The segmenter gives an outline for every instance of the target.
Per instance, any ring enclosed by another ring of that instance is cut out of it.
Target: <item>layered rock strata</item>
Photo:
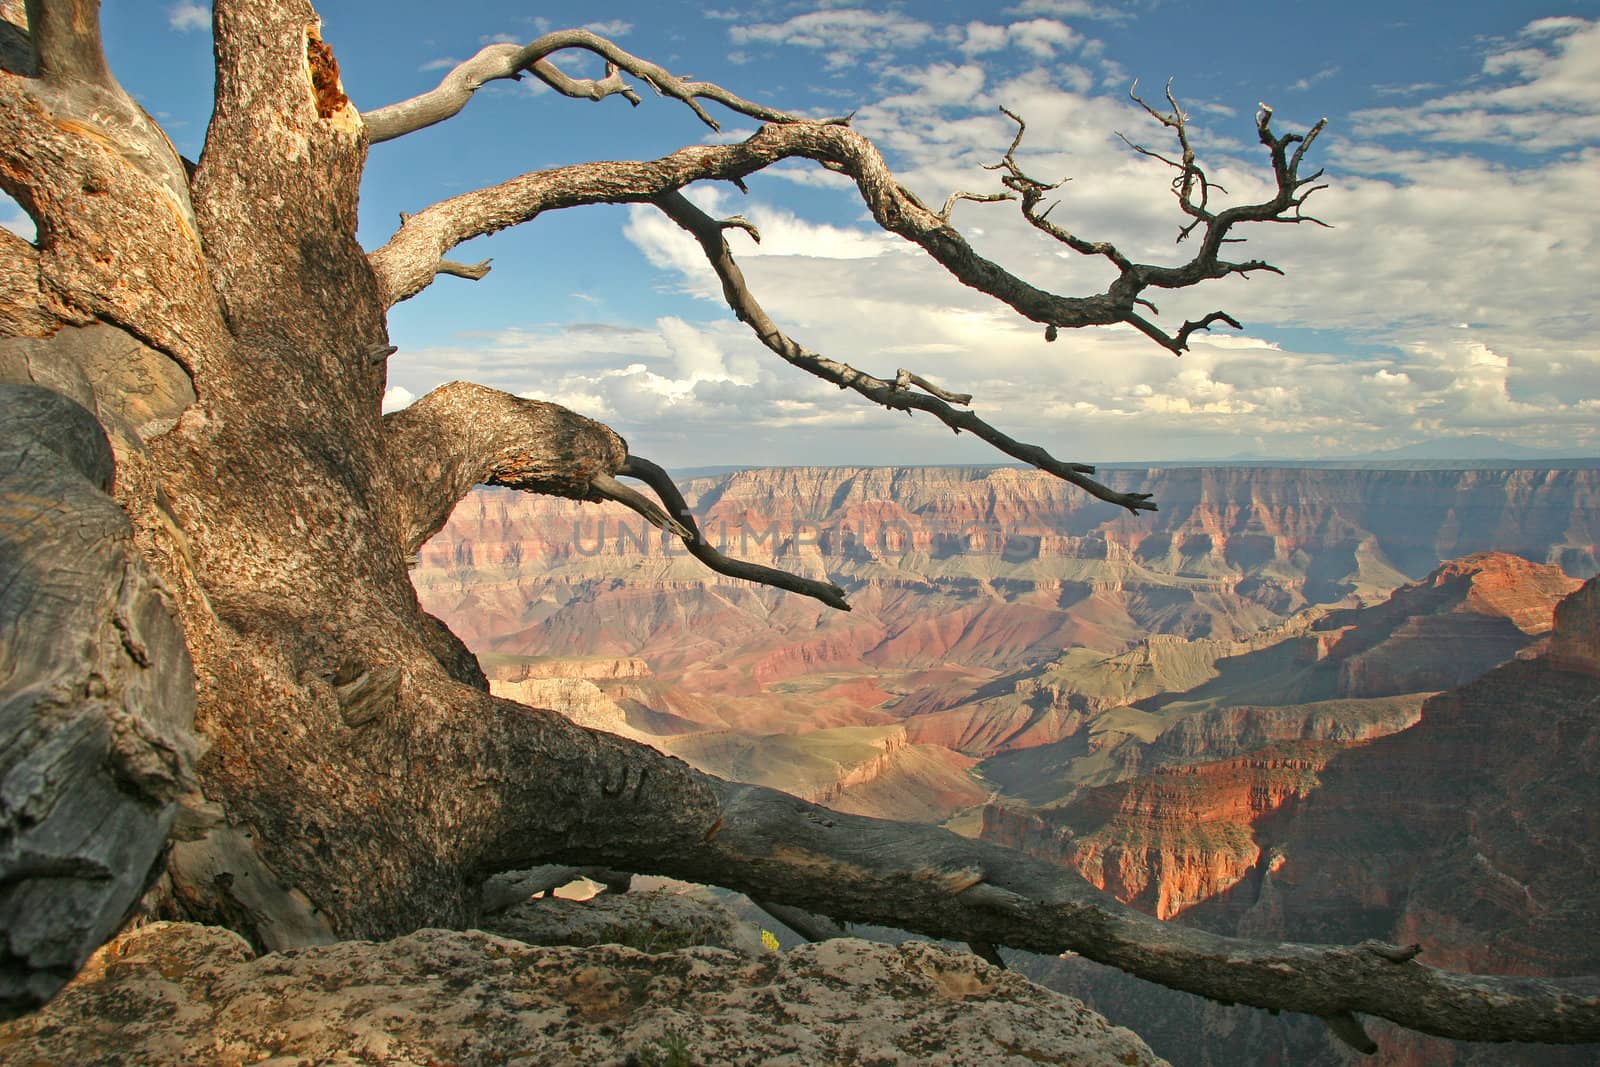
[[[1600,650],[1600,580],[1592,580],[1558,604],[1545,652],[1505,663],[1466,685],[1428,699],[1415,726],[1338,752],[1316,773],[1320,784],[1253,823],[1250,845],[1260,857],[1228,890],[1185,911],[1179,920],[1244,937],[1346,943],[1368,938],[1422,945],[1422,961],[1446,969],[1534,976],[1565,976],[1600,973],[1600,901],[1592,891],[1600,875]],[[1050,966],[1062,984],[1139,1031],[1180,1064],[1256,1063],[1275,1053],[1298,1065],[1343,1064],[1349,1059],[1314,1026],[1261,1018],[1104,973]],[[1384,1065],[1573,1065],[1593,1063],[1600,1049],[1460,1045],[1376,1025]]]

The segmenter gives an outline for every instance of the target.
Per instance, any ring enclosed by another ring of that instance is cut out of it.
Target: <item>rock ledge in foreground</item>
[[[245,942],[224,929],[178,923],[156,923],[129,931],[99,950],[79,977],[43,1011],[0,1028],[0,1051],[42,1061],[81,1064],[455,1064],[605,1064],[682,1062],[682,1051],[693,1064],[783,1065],[927,1063],[1145,1065],[1163,1064],[1132,1032],[1112,1026],[1080,1003],[988,965],[976,957],[919,941],[896,946],[844,939],[752,956],[703,946],[653,956],[620,946],[539,948],[479,931],[423,930],[385,943],[345,942],[253,958]]]

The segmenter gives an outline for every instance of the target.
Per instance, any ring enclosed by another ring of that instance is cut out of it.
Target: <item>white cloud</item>
[[[823,52],[825,65],[835,69],[848,66],[864,54],[882,56],[924,44],[935,32],[928,23],[898,13],[846,8],[813,12],[795,16],[782,22],[732,26],[728,32],[736,45],[775,44],[811,48]]]
[[[381,410],[385,414],[403,409],[411,405],[418,398],[411,391],[401,386],[390,386],[385,392],[382,399]]]
[[[953,64],[940,62],[921,68],[889,68],[888,73],[898,81],[913,87],[913,94],[887,97],[876,102],[875,108],[908,108],[924,110],[941,106],[970,103],[984,87],[986,76],[984,68],[976,63]]]
[[[971,54],[978,54],[998,51],[1006,47],[1007,41],[1006,27],[971,21],[963,28],[964,38],[960,45],[962,51]]]
[[[1127,13],[1111,5],[1102,5],[1083,0],[1020,0],[1020,2],[1007,9],[1009,13],[1021,15],[1040,15],[1118,20],[1128,17]]]
[[[1009,46],[1018,48],[1038,58],[1054,58],[1058,49],[1069,50],[1083,44],[1082,36],[1065,24],[1053,19],[1036,18],[1001,26],[974,21],[959,29],[952,35],[961,51],[970,55],[997,52]]]
[[[613,38],[625,36],[633,30],[633,23],[623,19],[611,19],[587,23],[584,28],[604,37]]]
[[[1358,132],[1367,136],[1412,136],[1433,142],[1502,144],[1540,152],[1600,142],[1600,81],[1594,74],[1600,67],[1600,22],[1570,17],[1539,19],[1527,25],[1521,35],[1524,44],[1500,49],[1486,57],[1482,68],[1486,79],[1508,81],[1503,85],[1448,94],[1410,106],[1371,109],[1356,114]]]
[[[1064,24],[1052,19],[1040,18],[1007,26],[1007,37],[1014,45],[1039,58],[1047,59],[1055,57],[1058,49],[1064,50],[1069,49],[1082,40],[1080,35]]]
[[[209,30],[211,26],[211,13],[208,5],[194,2],[181,2],[169,6],[167,10],[169,27],[181,32]]]
[[[740,261],[787,257],[820,261],[817,270],[832,269],[822,264],[833,261],[872,259],[904,249],[904,241],[875,227],[849,228],[807,221],[787,210],[756,201],[734,204],[722,189],[712,186],[701,186],[690,190],[690,198],[709,214],[723,218],[738,211],[757,227],[762,239],[758,244],[737,228],[727,231],[733,252]],[[721,303],[721,287],[697,242],[655,208],[632,206],[623,232],[656,267],[678,274],[688,293]]]

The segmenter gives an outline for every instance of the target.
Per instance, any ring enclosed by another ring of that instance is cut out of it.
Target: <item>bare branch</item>
[[[746,232],[756,244],[760,244],[762,239],[758,228],[742,215],[736,215],[723,219],[717,220],[719,226],[724,229],[740,229]],[[748,192],[747,188],[741,191]]]
[[[1125,136],[1121,139],[1140,154],[1156,158],[1178,170],[1179,174],[1173,180],[1173,189],[1182,210],[1196,221],[1181,229],[1179,240],[1186,238],[1196,225],[1213,217],[1207,206],[1210,189],[1214,187],[1196,160],[1196,156],[1189,140],[1187,123],[1188,117],[1182,110],[1172,92],[1172,84],[1170,78],[1165,88],[1165,96],[1171,111],[1165,113],[1158,111],[1137,94],[1137,80],[1130,89],[1129,96],[1148,114],[1173,132],[1178,141],[1181,153],[1180,161],[1174,161],[1131,142]]]
[[[456,503],[476,484],[491,484],[580,500],[593,499],[592,479],[615,472],[626,454],[626,443],[610,428],[557,405],[523,398],[471,383],[453,382],[434,389],[407,408],[383,417],[390,476],[406,522],[403,551],[410,555],[443,526]]]
[[[27,0],[26,7],[30,35],[38,58],[40,77],[63,86],[75,83],[88,83],[106,91],[121,93],[106,61],[101,40],[99,0]]]
[[[937,214],[941,220],[948,222],[956,202],[965,201],[988,203],[1008,201],[1016,198],[1010,194],[982,194],[964,191],[957,191],[951,193],[947,198],[942,208]]]
[[[1066,870],[995,844],[963,838],[938,827],[884,821],[832,811],[771,790],[706,778],[719,801],[720,815],[687,856],[660,855],[662,872],[690,871],[746,893],[852,922],[904,927],[911,916],[918,931],[944,938],[1051,954],[1069,951],[1155,982],[1224,1002],[1317,1015],[1355,1048],[1370,1047],[1356,1016],[1376,1015],[1422,1032],[1467,1040],[1578,1043],[1600,1040],[1600,977],[1538,978],[1457,974],[1424,966],[1393,946],[1271,943],[1229,937],[1159,920],[1119,904]]]
[[[1178,355],[1187,349],[1187,342],[1192,333],[1199,330],[1208,330],[1211,322],[1222,321],[1236,329],[1242,329],[1242,324],[1232,316],[1220,310],[1211,313],[1200,320],[1189,320],[1182,325],[1175,335],[1169,335],[1140,315],[1131,313],[1127,321],[1155,341]],[[1145,305],[1155,309],[1148,301],[1140,301]],[[1277,273],[1276,268],[1263,267]]]
[[[766,125],[747,141],[726,145],[690,146],[653,161],[588,163],[533,172],[443,201],[407,217],[392,239],[369,256],[387,305],[416,295],[433,279],[436,260],[463,241],[525,222],[548,210],[598,203],[646,202],[698,180],[736,181],[785,158],[809,158],[852,178],[877,223],[919,245],[965,284],[999,299],[1033,321],[1065,327],[1119,323],[1132,299],[1113,292],[1085,297],[1063,297],[1031,285],[977,254],[959,233],[904,190],[871,142],[847,127],[826,121]]]
[[[433,278],[436,259],[460,242],[530,220],[545,211],[591,203],[646,202],[698,180],[738,180],[784,158],[808,158],[852,178],[877,224],[919,245],[964,284],[990,295],[1032,320],[1062,329],[1129,321],[1144,288],[1181,288],[1226,275],[1270,268],[1262,262],[1227,263],[1216,256],[1229,227],[1240,221],[1274,220],[1296,200],[1292,184],[1271,203],[1235,207],[1216,214],[1194,259],[1176,268],[1133,263],[1110,245],[1080,241],[1035,212],[1028,192],[1052,188],[1020,173],[1006,175],[1014,192],[1022,193],[1030,220],[1084,254],[1105,255],[1119,266],[1120,275],[1103,294],[1067,298],[1034,286],[976,253],[959,233],[902,187],[871,142],[847,127],[828,123],[795,122],[767,125],[748,140],[732,145],[690,146],[651,162],[592,163],[535,172],[438,203],[408,218],[391,240],[369,256],[387,304],[415,295]],[[1285,181],[1299,180],[1286,170]]]
[[[726,556],[711,545],[701,534],[690,510],[669,474],[661,467],[641,457],[629,455],[618,470],[619,474],[640,479],[653,489],[677,520],[674,525],[687,530],[679,534],[689,552],[709,568],[727,576],[756,582],[806,595],[840,610],[851,611],[843,590],[832,583],[809,579],[780,570]]]
[[[555,31],[523,46],[508,44],[490,45],[449,72],[435,89],[410,99],[363,113],[370,143],[389,140],[448,119],[460,111],[480,86],[498,79],[516,79],[529,72],[565,96],[597,100],[620,94],[637,106],[641,98],[620,77],[624,72],[640,79],[658,94],[682,101],[712,130],[721,127],[699,104],[700,99],[716,102],[734,112],[766,122],[794,122],[800,117],[744,99],[713,83],[688,81],[674,75],[658,65],[628,53],[609,40],[582,29]],[[607,61],[607,75],[601,80],[572,79],[546,58],[564,49],[578,49],[596,54]]]
[[[435,274],[445,274],[472,280],[480,280],[488,274],[491,268],[492,259],[485,259],[474,264],[466,264],[446,259],[440,259],[435,267]]]
[[[1187,322],[1173,335],[1133,312],[1135,306],[1154,307],[1139,294],[1148,287],[1181,288],[1212,278],[1263,271],[1282,273],[1263,260],[1232,262],[1219,258],[1222,245],[1242,240],[1228,235],[1231,227],[1242,222],[1325,223],[1302,212],[1302,205],[1311,194],[1326,186],[1314,184],[1322,171],[1302,179],[1298,172],[1306,150],[1327,124],[1324,118],[1305,134],[1274,134],[1270,126],[1272,111],[1264,106],[1257,116],[1258,139],[1268,148],[1277,188],[1271,200],[1215,211],[1211,206],[1212,193],[1227,191],[1210,179],[1198,161],[1189,137],[1188,122],[1168,83],[1165,93],[1171,111],[1160,111],[1136,94],[1137,82],[1129,96],[1176,137],[1180,151],[1176,159],[1122,138],[1134,151],[1177,169],[1172,191],[1190,221],[1179,228],[1178,241],[1200,232],[1201,245],[1188,263],[1173,267],[1134,263],[1110,243],[1088,241],[1046,219],[1054,205],[1038,210],[1045,195],[1062,183],[1046,183],[1024,173],[1015,156],[1026,128],[1023,118],[1006,108],[1000,109],[1019,126],[1003,159],[988,169],[1003,170],[1002,183],[1020,196],[1022,213],[1031,225],[1083,255],[1103,255],[1118,267],[1120,275],[1107,292],[1127,309],[1121,318],[1178,355],[1186,349],[1190,334],[1218,320],[1242,329],[1235,318],[1220,311],[1199,322]]]
[[[1169,334],[1137,312],[1154,306],[1142,293],[1149,287],[1182,288],[1213,278],[1276,269],[1264,261],[1225,262],[1217,255],[1234,224],[1246,221],[1293,222],[1309,180],[1298,177],[1298,163],[1321,124],[1305,135],[1273,135],[1266,112],[1257,123],[1272,156],[1279,191],[1271,201],[1232,207],[1212,215],[1202,201],[1188,201],[1189,191],[1207,184],[1196,174],[1180,182],[1179,193],[1206,222],[1200,246],[1190,262],[1174,267],[1134,263],[1110,244],[1084,241],[1046,218],[1050,209],[1038,210],[1043,195],[1056,186],[1028,177],[1014,158],[1025,127],[1019,116],[1007,111],[1019,129],[1002,163],[1003,181],[1019,198],[1030,223],[1083,254],[1104,256],[1119,268],[1119,276],[1102,294],[1069,298],[1037,288],[976,253],[943,215],[928,208],[897,181],[873,145],[845,126],[800,121],[768,125],[738,145],[690,146],[654,161],[590,163],[532,173],[444,201],[407,218],[392,239],[369,257],[386,305],[419,293],[437,273],[437,262],[454,244],[532,219],[544,211],[592,203],[654,202],[696,237],[722,281],[726,300],[769,348],[790,363],[895,410],[930,412],[955,431],[968,430],[1007,454],[1079,485],[1098,497],[1133,510],[1154,508],[1145,495],[1118,493],[1086,476],[1093,467],[1062,463],[1037,446],[1014,441],[971,413],[955,411],[939,393],[924,395],[871,375],[803,349],[772,323],[748,289],[723,237],[723,229],[737,225],[755,232],[744,219],[713,221],[678,192],[694,180],[735,181],[785,158],[806,157],[852,178],[875,222],[917,244],[964,284],[991,295],[1046,327],[1046,340],[1054,340],[1060,328],[1126,322],[1173,352],[1182,353],[1194,332],[1220,321],[1238,327],[1238,321],[1221,310]],[[1175,104],[1169,120],[1188,142],[1183,117]]]
[[[620,502],[642,516],[659,529],[673,533],[689,544],[699,538],[697,532],[666,513],[661,507],[635,490],[619,482],[609,474],[596,474],[590,481],[593,497]]]
[[[938,398],[952,404],[967,405],[973,400],[971,394],[960,394],[947,391],[927,379],[904,368],[899,368],[894,383],[895,388],[902,391],[913,385]]]
[[[967,430],[1005,453],[1073,483],[1096,497],[1132,510],[1156,510],[1148,494],[1119,493],[1086,476],[1095,472],[1091,465],[1061,463],[1038,446],[1018,442],[989,425],[970,411],[958,411],[945,401],[968,403],[934,386],[927,395],[912,392],[903,385],[868,375],[850,366],[806,350],[781,331],[751,294],[722,234],[721,227],[680,193],[671,192],[655,200],[661,210],[697,239],[722,282],[725,299],[740,319],[748,324],[767,347],[789,363],[842,388],[849,388],[884,406],[896,410],[929,412],[956,431]],[[926,381],[901,370],[907,384],[914,380],[927,389]]]
[[[443,526],[455,505],[474,485],[487,484],[584,501],[615,500],[681,537],[690,553],[718,573],[808,595],[836,608],[849,610],[842,588],[725,556],[706,543],[670,477],[655,464],[627,454],[626,443],[612,429],[558,405],[515,396],[472,383],[453,382],[432,391],[407,408],[384,417],[384,426],[390,474],[405,524],[404,554],[410,555]],[[616,479],[618,473],[646,480],[667,505],[666,511]]]
[[[1022,213],[1031,225],[1083,255],[1099,255],[1107,257],[1120,269],[1126,270],[1133,264],[1112,245],[1102,242],[1088,242],[1046,219],[1055,204],[1048,206],[1042,212],[1037,209],[1045,194],[1058,188],[1071,179],[1064,178],[1054,183],[1047,183],[1030,176],[1023,171],[1014,156],[1026,131],[1026,123],[1019,115],[1005,107],[999,109],[1017,124],[1017,131],[1002,160],[985,169],[1006,171],[1001,178],[1002,183],[1020,197]]]

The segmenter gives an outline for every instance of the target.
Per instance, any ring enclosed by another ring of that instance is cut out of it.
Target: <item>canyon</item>
[[[882,816],[977,818],[949,806],[972,791],[948,789],[958,762],[973,761],[985,787],[1043,803],[1074,787],[1128,778],[1169,747],[1200,744],[1201,717],[1238,705],[1311,707],[1308,712],[1257,711],[1252,718],[1309,716],[1330,738],[1367,736],[1414,720],[1416,704],[1393,697],[1442,689],[1511,656],[1527,638],[1518,609],[1547,617],[1556,586],[1542,587],[1525,608],[1495,607],[1493,582],[1519,590],[1532,569],[1476,579],[1477,607],[1438,624],[1425,604],[1356,627],[1337,612],[1375,604],[1451,559],[1493,550],[1569,583],[1600,572],[1600,470],[1387,470],[1179,468],[1106,471],[1113,487],[1154,492],[1163,510],[1134,517],[1038,472],[1001,468],[751,469],[686,480],[682,488],[703,532],[730,554],[838,582],[850,596],[850,613],[709,572],[674,542],[625,509],[487,489],[472,493],[420,553],[412,576],[423,605],[468,641],[498,689],[584,715],[722,773],[740,772],[760,781]],[[867,763],[906,785],[866,800]],[[894,745],[829,730],[903,727]],[[950,802],[915,795],[924,772]],[[1442,650],[1431,668],[1418,658],[1425,647]],[[1243,681],[1270,674],[1255,695]]]
[[[1600,469],[1353,470],[1231,467],[1108,471],[1113,487],[1155,492],[1161,512],[1131,517],[1040,473],[1002,468],[740,470],[680,483],[702,531],[725,552],[842,585],[852,612],[719,576],[622,509],[478,489],[420,552],[412,577],[424,606],[468,640],[497,691],[647,743],[721,776],[773,786],[844,811],[937,823],[1040,855],[1158,917],[1269,939],[1419,941],[1432,964],[1530,975],[1600,971],[1594,944],[1559,933],[1578,916],[1597,838],[1582,773],[1592,774],[1597,615]],[[1320,1031],[1244,1016],[1102,972],[1036,961],[1031,972],[1089,1001],[1177,1063],[1260,1061],[1344,1062]],[[1386,1045],[1387,1063],[1468,1063],[1471,1050],[1407,1034]]]

